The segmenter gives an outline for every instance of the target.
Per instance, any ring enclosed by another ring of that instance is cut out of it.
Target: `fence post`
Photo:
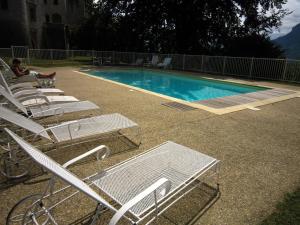
[[[222,75],[224,75],[225,71],[226,61],[226,56],[224,56],[223,61],[222,71]]]
[[[184,53],[183,58],[183,70],[185,70],[185,61],[186,55]]]
[[[136,61],[137,56],[136,58],[136,52],[133,52],[132,59],[133,61],[131,62],[135,63]],[[127,52],[127,54],[128,54],[128,53]]]
[[[112,51],[112,64],[115,64],[115,51]]]
[[[282,80],[285,80],[286,79],[286,75],[287,61],[289,60],[285,59],[284,68],[282,78]]]
[[[201,58],[201,66],[200,71],[203,72],[204,72],[203,65],[204,67],[204,55],[202,55]]]
[[[50,55],[52,64],[54,64],[53,57],[53,49],[50,49]]]
[[[30,51],[28,47],[27,50],[27,64],[30,64]]]
[[[13,46],[11,46],[11,52],[12,58],[16,58],[14,56]]]
[[[249,78],[253,77],[252,76],[252,74],[253,64],[254,58],[252,56],[251,61],[249,73]]]

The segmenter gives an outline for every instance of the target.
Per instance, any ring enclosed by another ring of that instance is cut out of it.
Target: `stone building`
[[[44,48],[63,49],[68,48],[68,32],[69,28],[79,23],[86,15],[86,2],[91,0],[0,0],[0,47],[21,46],[27,46],[31,48]]]

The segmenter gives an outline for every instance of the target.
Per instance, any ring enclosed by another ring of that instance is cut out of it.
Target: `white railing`
[[[56,64],[92,64],[94,58],[99,58],[102,64],[123,65],[133,65],[137,60],[142,58],[144,62],[150,62],[153,55],[158,55],[160,63],[166,57],[171,57],[172,59],[170,69],[201,72],[206,73],[243,77],[251,79],[263,79],[281,81],[286,81],[300,83],[300,60],[286,59],[256,58],[218,56],[196,55],[172,54],[143,53],[135,52],[104,51],[84,50],[68,50],[46,49],[29,49],[25,46],[12,46],[12,48],[0,48],[0,57],[7,59],[14,58],[12,57],[24,58],[28,64],[33,65]]]

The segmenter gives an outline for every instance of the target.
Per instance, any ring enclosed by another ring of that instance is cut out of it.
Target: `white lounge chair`
[[[19,92],[15,93],[12,92],[8,86],[0,71],[0,85],[4,84],[4,88],[8,91],[7,92],[20,101],[23,105],[27,106],[31,106],[44,104],[63,103],[71,102],[75,102],[79,101],[78,99],[72,96],[49,96],[45,95],[38,90],[23,90]],[[57,92],[61,91],[59,89],[55,89],[51,90],[50,88],[47,88],[51,94],[52,91]]]
[[[117,132],[121,130],[134,127],[138,127],[138,125],[124,116],[120,114],[116,113],[97,116],[70,121],[64,122],[58,125],[50,126],[46,128],[34,121],[8,109],[4,107],[0,106],[0,118],[16,126],[24,129],[33,133],[34,137],[32,141],[38,136],[42,137],[54,143],[74,142],[75,139],[91,138],[92,137],[113,132]]]
[[[64,91],[54,88],[37,88],[33,87],[31,83],[27,82],[23,83],[20,83],[9,86],[3,75],[0,70],[0,85],[1,85],[11,94],[15,95],[16,97],[18,96],[22,96],[32,94],[32,95],[37,94],[43,94],[48,95],[46,94],[56,95],[56,94],[60,95],[64,94]]]
[[[166,57],[162,63],[157,64],[157,67],[164,68],[165,69],[169,67],[171,63],[172,58],[168,57]]]
[[[30,71],[30,74],[33,74],[29,76],[23,76],[18,78],[4,60],[0,58],[0,65],[3,69],[2,68],[2,72],[4,72],[9,81],[15,83],[30,82],[34,82],[39,83],[37,84],[41,87],[47,88],[56,86],[55,85],[55,78],[42,78],[44,79],[39,78],[36,76],[34,75],[38,74],[38,73],[34,71]]]
[[[52,116],[58,115],[61,116],[64,114],[69,113],[82,111],[86,110],[99,109],[99,107],[93,103],[89,101],[82,101],[66,103],[35,106],[31,107],[26,107],[18,101],[15,97],[11,95],[0,85],[0,95],[1,95],[19,110],[24,113],[27,117],[38,118]],[[4,101],[2,104],[5,105]]]
[[[34,134],[25,136],[23,137],[35,143],[38,137],[45,139],[46,143],[43,141],[38,143],[45,147],[50,147],[51,151],[58,148],[67,147],[91,141],[98,141],[102,138],[108,137],[107,135],[112,134],[114,138],[117,137],[124,137],[137,147],[141,144],[140,129],[136,123],[117,113],[98,116],[71,121],[64,122],[57,125],[50,126],[46,128],[34,121],[3,107],[0,106],[0,118],[12,124],[14,126],[8,126],[11,124],[5,124],[4,127],[11,127],[17,130],[21,130],[18,128],[22,128]],[[0,158],[1,161],[0,166],[0,172],[8,178],[19,178],[27,174],[27,169],[20,169],[22,157],[15,153],[11,153],[11,149],[7,149],[7,154]],[[5,140],[4,136],[2,141]]]
[[[157,66],[159,59],[158,55],[153,55],[151,60],[152,61],[146,64],[148,66]]]
[[[144,62],[143,58],[138,58],[135,63],[131,64],[134,66],[142,66],[143,64],[143,60]]]
[[[53,174],[46,189],[41,194],[28,196],[19,201],[12,209],[9,213],[7,218],[8,224],[17,218],[22,219],[29,224],[46,224],[47,221],[56,224],[54,212],[53,208],[80,192],[93,200],[97,203],[95,213],[91,218],[91,224],[97,224],[100,214],[104,212],[103,208],[106,208],[114,214],[109,221],[102,224],[116,225],[120,219],[126,220],[131,224],[139,224],[142,222],[148,224],[156,220],[158,216],[187,194],[205,181],[205,176],[210,172],[217,176],[219,169],[219,161],[209,156],[196,151],[184,146],[169,141],[158,146],[148,151],[107,169],[94,174],[81,180],[67,169],[71,165],[90,155],[97,154],[99,159],[107,157],[109,153],[109,149],[103,145],[89,151],[61,165],[56,162],[40,151],[9,130],[5,130],[32,159],[46,170]],[[55,191],[55,181],[59,178],[69,184],[69,185]],[[65,190],[68,190],[63,199],[57,203],[53,201],[56,194],[63,195]],[[219,192],[218,183],[215,190],[216,197]],[[76,191],[70,193],[69,187],[73,187]],[[30,207],[28,207],[28,203],[31,203]]]
[[[16,83],[14,82],[18,81],[17,83],[21,82],[23,83],[27,83],[36,82],[36,78],[32,76],[24,76],[20,78],[17,78],[13,71],[11,69],[9,65],[1,58],[0,59],[0,70],[5,76],[5,78],[9,80],[9,83]]]

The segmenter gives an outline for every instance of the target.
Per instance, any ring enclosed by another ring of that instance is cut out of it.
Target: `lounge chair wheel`
[[[28,171],[25,165],[22,163],[16,161],[9,156],[9,154],[2,154],[2,155],[0,158],[0,172],[6,177],[10,179],[18,179],[28,175]]]
[[[48,224],[49,221],[51,225],[52,224],[49,215],[46,211],[44,207],[48,208],[51,203],[48,199],[46,200],[41,200],[42,195],[40,194],[33,194],[35,195],[30,195],[22,199],[18,202],[14,206],[10,211],[6,219],[6,225],[15,225],[20,224],[24,225],[31,224]],[[46,207],[46,203],[47,201],[47,205]]]

